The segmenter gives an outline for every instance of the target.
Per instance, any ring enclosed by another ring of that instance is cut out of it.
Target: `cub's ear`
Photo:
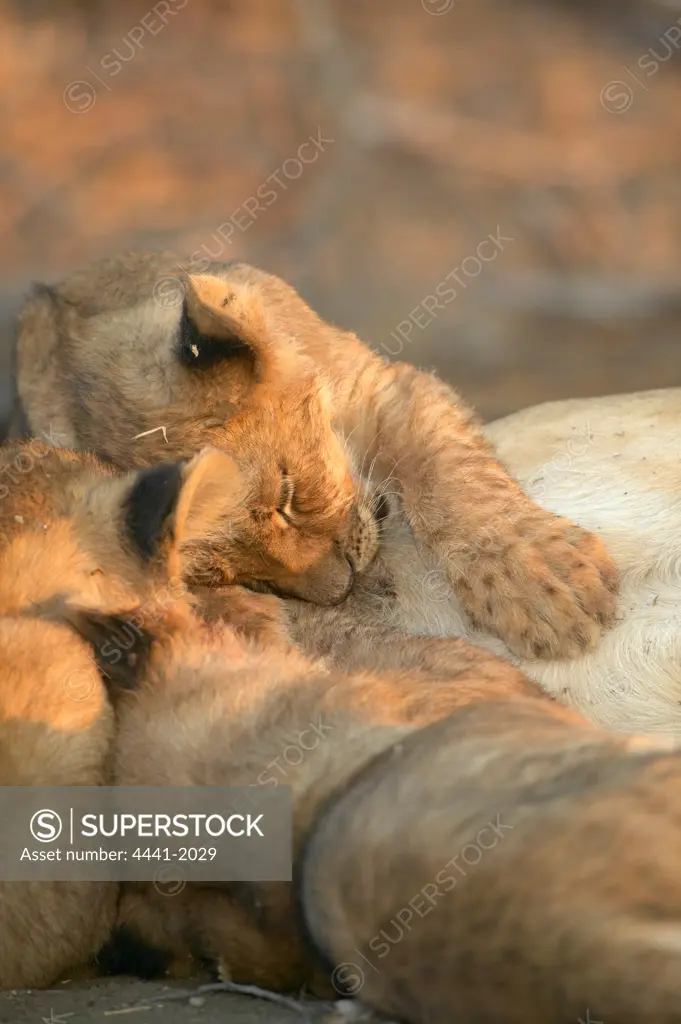
[[[183,485],[183,473],[186,463],[178,462],[158,465],[137,474],[135,481],[124,502],[124,528],[128,538],[145,561],[150,561],[154,557],[170,529],[170,519],[177,505]]]
[[[143,560],[149,562],[158,555],[165,555],[171,576],[181,575],[180,549],[186,545],[210,541],[229,528],[229,523],[243,515],[247,505],[248,488],[244,477],[235,461],[224,452],[214,449],[205,449],[189,461],[160,465],[138,472],[124,499],[123,520],[126,535]]]
[[[242,291],[238,300],[234,289],[216,277],[205,275],[187,276],[185,284],[185,294],[180,323],[180,357],[183,363],[189,367],[204,369],[237,357],[249,361],[254,369],[257,362],[259,336],[265,330],[259,308],[253,297]]]
[[[245,477],[235,461],[224,452],[216,449],[205,449],[185,466],[183,486],[176,507],[173,524],[173,543],[169,558],[169,569],[172,576],[183,576],[189,560],[187,548],[210,550],[211,543],[237,534],[240,521],[248,515],[249,499],[249,488]]]
[[[258,289],[253,285],[227,282],[213,275],[187,275],[185,279],[185,298],[181,315],[179,354],[185,366],[202,369],[236,359],[246,362],[259,381],[270,379],[280,379],[283,374],[295,372],[297,357],[301,358],[294,338],[274,336],[268,328],[262,299]]]

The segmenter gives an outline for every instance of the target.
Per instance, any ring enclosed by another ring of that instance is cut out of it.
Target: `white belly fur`
[[[391,556],[395,538],[386,537],[382,554],[395,577],[399,610],[396,622],[415,633],[466,636],[476,643],[511,659],[560,701],[572,705],[598,724],[613,729],[681,733],[681,388],[619,396],[551,403],[525,410],[489,425],[486,432],[512,474],[538,503],[602,535],[622,574],[618,623],[608,632],[594,652],[570,662],[517,662],[500,642],[468,629],[438,567],[411,544],[410,557],[404,555],[407,527],[394,526],[400,535],[400,557]]]

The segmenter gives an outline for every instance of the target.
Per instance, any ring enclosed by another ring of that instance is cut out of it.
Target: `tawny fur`
[[[296,923],[295,888],[289,883],[189,884],[172,900],[149,885],[125,886],[118,922],[124,940],[167,953],[175,965],[217,961],[234,980],[294,991],[304,984],[321,995],[363,971],[361,998],[377,1010],[413,1024],[448,1024],[453,1014],[500,1024],[553,1021],[571,1024],[588,1006],[617,1021],[670,1024],[678,1018],[677,952],[667,939],[681,928],[675,920],[676,865],[681,848],[681,755],[665,740],[604,733],[533,687],[508,665],[470,647],[467,661],[457,662],[453,640],[449,677],[433,674],[418,682],[409,670],[347,676],[308,661],[293,650],[274,656],[265,646],[245,643],[223,624],[203,625],[178,604],[160,619],[150,611],[147,625],[156,639],[136,691],[118,694],[115,773],[122,785],[284,785],[292,787],[298,908],[321,959],[312,954]],[[284,757],[297,743],[304,758]]]
[[[193,597],[184,593],[180,578],[195,557],[194,547],[221,526],[234,545],[223,549],[222,557],[235,565],[242,549],[238,525],[244,498],[241,474],[226,454],[208,451],[184,467],[166,520],[160,524],[153,558],[142,559],[125,513],[141,482],[153,480],[153,470],[116,475],[90,455],[14,442],[2,449],[3,466],[22,467],[22,486],[9,489],[0,505],[3,544],[0,548],[0,624],[11,616],[30,615],[31,627],[64,631],[67,625],[91,641],[96,634],[82,624],[127,621],[159,632],[158,650],[142,669],[142,660],[130,661],[130,671],[159,682],[160,694],[152,683],[120,702],[113,779],[120,783],[265,782],[248,774],[270,750],[275,751],[257,770],[260,777],[284,741],[287,728],[311,729],[312,749],[319,750],[305,771],[296,769],[304,797],[295,814],[299,836],[326,793],[361,763],[406,729],[441,718],[450,708],[480,699],[480,694],[533,696],[534,690],[511,665],[457,640],[429,641],[393,634],[391,648],[397,669],[419,662],[419,672],[395,671],[390,678],[332,675],[325,665],[305,659],[288,641],[288,618],[282,603],[266,595],[249,594],[237,588],[197,588]],[[288,988],[315,982],[314,971],[295,929],[292,886],[281,885],[257,890],[227,887],[221,897],[195,886],[184,896],[167,901],[150,886],[126,886],[117,924],[141,929],[147,942],[159,945],[177,964],[197,966],[203,956],[226,961],[236,976]],[[35,749],[18,744],[17,758],[28,772],[35,763]],[[340,742],[327,746],[327,710]],[[99,653],[97,643],[86,663],[102,694],[91,655]],[[545,702],[553,714],[569,718],[574,713]],[[25,736],[25,708],[14,709]],[[229,725],[242,738],[237,745],[225,731]],[[204,621],[194,618],[189,601],[202,611]],[[68,765],[68,747],[54,754]],[[30,656],[51,657],[48,645]],[[200,936],[192,947],[187,944],[188,933]],[[111,642],[117,635],[113,627],[105,632]]]
[[[4,489],[0,501],[0,648],[2,655],[2,685],[0,689],[0,785],[111,785],[108,763],[114,729],[111,707],[88,645],[64,625],[42,620],[34,613],[34,606],[61,593],[66,586],[84,602],[102,596],[102,576],[74,538],[73,524],[59,519],[79,476],[83,496],[94,476],[108,478],[90,456],[57,453],[44,444],[8,445],[0,453]],[[26,883],[0,883],[0,988],[50,985],[66,970],[83,963],[96,954],[115,923],[118,887],[112,884],[58,882]],[[112,582],[110,594],[113,608],[126,596],[132,604],[139,599],[119,580]]]
[[[630,750],[614,733],[597,735],[573,723],[549,719],[543,707],[517,701],[481,702],[407,737],[362,772],[316,821],[302,865],[301,900],[309,932],[336,974],[361,999],[390,1018],[415,1024],[446,1024],[460,1019],[487,1024],[575,1024],[578,1020],[641,1024],[675,1024],[679,1019],[680,899],[677,862],[681,851],[681,755],[663,750]]]
[[[111,708],[88,646],[65,626],[16,616],[0,615],[0,650],[2,654],[2,684],[0,688],[0,786],[109,785],[108,762],[114,730]],[[114,925],[117,907],[117,886],[110,883],[64,882],[0,882],[0,988],[43,987],[55,982],[61,973],[94,957]]]
[[[267,538],[306,554],[277,588],[318,603],[335,604],[346,592],[347,575],[331,555],[341,550],[359,571],[370,564],[378,538],[370,516],[352,513],[351,464],[371,486],[399,497],[400,517],[424,562],[440,572],[452,606],[457,596],[470,621],[502,637],[519,655],[540,658],[573,656],[594,646],[614,611],[617,572],[599,538],[535,505],[501,466],[469,409],[438,379],[407,364],[387,363],[352,334],[327,324],[282,280],[245,264],[210,264],[205,273],[186,276],[181,259],[173,254],[128,254],[101,262],[50,289],[40,288],[24,309],[18,333],[17,389],[30,429],[61,444],[103,452],[124,468],[195,452],[204,445],[226,446],[242,463],[267,456],[293,482],[292,522],[277,521]],[[186,291],[186,303],[166,304],[168,279]],[[407,598],[405,628],[419,631]],[[262,565],[251,567],[252,577],[270,579]],[[326,423],[331,415],[344,445]],[[388,564],[398,574],[401,564]]]
[[[257,642],[247,644],[222,623],[204,624],[178,603],[159,620],[151,610],[141,617],[157,640],[136,691],[117,699],[116,779],[120,784],[197,785],[284,785],[293,787],[295,844],[298,849],[318,808],[335,788],[345,782],[367,760],[416,727],[437,720],[456,707],[487,697],[515,696],[522,701],[534,699],[534,689],[510,666],[471,647],[459,664],[451,651],[449,681],[430,677],[427,690],[415,685],[410,672],[381,677],[335,673],[289,649],[274,656],[269,641],[270,623],[263,623]],[[314,971],[296,932],[292,886],[286,883],[189,887],[177,898],[163,899],[152,886],[126,886],[119,921],[154,945],[171,949],[175,960],[223,960],[233,978],[292,990],[314,981]],[[551,713],[569,718],[573,713],[540,697]],[[285,751],[298,744],[305,756],[285,758]],[[247,595],[257,615],[262,596]]]
[[[97,785],[113,783],[109,762],[114,729],[112,711],[90,646],[72,631],[63,612],[69,602],[98,613],[128,614],[131,624],[141,602],[169,608],[185,593],[180,576],[223,524],[230,508],[242,509],[241,473],[223,453],[206,452],[181,469],[174,506],[160,527],[154,556],[143,558],[126,523],[126,501],[145,473],[115,474],[90,455],[66,451],[33,442],[6,444],[0,451],[0,472],[5,486],[0,499],[0,650],[2,657],[2,685],[0,689],[0,785]],[[117,885],[62,883],[0,883],[0,987],[48,986],[63,972],[92,958],[107,939],[116,917]],[[259,612],[246,616],[236,588],[228,596],[216,591],[203,599],[207,615],[215,598],[220,597],[221,614],[237,617],[244,633],[260,632],[267,621],[282,617],[274,598],[259,597]],[[137,654],[108,644],[112,665]],[[287,636],[282,622],[278,640],[283,646]]]
[[[125,886],[116,921],[118,928],[192,972],[205,959],[221,963],[237,979],[291,990],[305,983],[322,994],[349,976],[336,970],[359,952],[381,958],[378,977],[366,978],[361,995],[372,1007],[410,1022],[449,1022],[453,1007],[471,1018],[515,1024],[523,1020],[572,1022],[584,1003],[622,1021],[674,1022],[678,1005],[673,887],[681,844],[680,759],[662,739],[608,735],[542,693],[507,662],[460,640],[391,636],[383,674],[343,674],[287,648],[285,609],[268,596],[214,591],[199,594],[211,622],[199,620],[180,589],[170,603],[157,600],[161,574],[189,547],[215,531],[216,480],[235,472],[229,457],[209,452],[186,467],[151,561],[141,564],[120,512],[141,474],[114,477],[88,456],[56,451],[46,454],[7,505],[6,571],[9,579],[34,579],[33,590],[9,584],[13,612],[46,609],[76,632],[120,599],[118,588],[146,603],[135,620],[154,640],[133,693],[118,694],[112,772],[119,784],[287,784],[293,788],[296,862],[305,924],[327,966],[313,954],[298,926],[291,883],[188,886],[172,898],[147,885]],[[46,537],[53,519],[75,559],[57,559],[52,587]],[[407,931],[404,916],[427,908],[427,897],[443,901]],[[492,849],[479,836],[499,820],[507,829]],[[31,551],[47,569],[40,579],[21,571]],[[304,758],[284,758],[306,729],[320,742],[300,742]],[[246,640],[224,622],[227,604],[252,639]],[[382,935],[396,918],[408,933],[392,944]],[[459,854],[470,870],[450,874],[450,861]],[[238,472],[232,481],[233,501],[241,501]],[[484,849],[472,866],[463,851]],[[219,518],[229,516],[223,486]]]
[[[354,478],[350,455],[331,424],[332,391],[292,336],[264,332],[257,288],[243,287],[237,296],[216,278],[195,277],[188,286],[188,306],[201,328],[210,329],[216,344],[239,331],[239,344],[227,368],[218,366],[204,372],[181,365],[173,346],[178,327],[179,309],[160,309],[153,300],[133,310],[140,329],[127,327],[116,280],[100,295],[97,281],[93,300],[102,302],[104,311],[81,323],[79,318],[88,306],[76,282],[76,295],[67,290],[59,310],[43,291],[28,304],[19,323],[18,380],[35,434],[65,447],[94,450],[125,469],[191,456],[207,446],[228,448],[237,458],[248,485],[248,501],[243,502],[242,576],[236,580],[217,545],[196,569],[196,578],[212,584],[262,580],[277,590],[322,604],[335,604],[344,598],[354,578],[372,559],[378,546],[378,530],[370,502]],[[206,373],[215,374],[222,387],[205,395]],[[56,409],[63,402],[71,410],[73,397],[74,426],[65,428],[65,412]],[[64,315],[63,347],[53,348]],[[39,359],[42,380],[34,380],[33,358]],[[123,342],[109,350],[110,331]],[[63,397],[43,387],[52,380]],[[59,384],[54,379],[63,369],[69,380]],[[288,521],[294,509],[296,528]]]

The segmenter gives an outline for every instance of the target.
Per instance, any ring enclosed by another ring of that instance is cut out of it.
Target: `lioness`
[[[277,490],[262,507],[253,507],[251,577],[318,604],[335,604],[347,594],[354,574],[369,566],[377,548],[376,518],[385,511],[390,490],[397,493],[408,549],[386,566],[388,580],[415,562],[440,576],[453,610],[457,597],[469,620],[503,638],[513,652],[528,658],[568,657],[592,648],[614,613],[618,573],[599,538],[534,504],[500,465],[469,409],[440,380],[407,364],[387,363],[351,334],[326,324],[284,281],[246,264],[210,264],[205,274],[185,274],[181,258],[171,253],[132,253],[103,261],[53,287],[38,288],[20,317],[17,350],[17,429],[52,436],[62,445],[92,449],[125,468],[193,454],[204,445],[228,446],[239,462],[251,462],[255,452],[279,469]],[[417,586],[397,587],[394,623],[412,632],[424,632],[424,603]],[[306,558],[294,572],[272,579],[272,566],[262,562],[264,548],[287,547],[293,534],[306,538]],[[353,464],[379,493],[363,516],[353,511]]]
[[[565,699],[594,721],[608,728],[681,733],[681,565],[678,542],[681,537],[681,465],[678,459],[681,441],[681,388],[543,404],[488,425],[487,434],[524,487],[538,501],[559,514],[573,517],[601,536],[618,564],[622,582],[617,620],[595,649],[569,665],[558,662],[525,664],[523,670],[559,699]],[[464,634],[507,657],[507,650],[482,635],[464,628]]]

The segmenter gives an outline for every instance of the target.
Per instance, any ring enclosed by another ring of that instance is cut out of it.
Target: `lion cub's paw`
[[[499,529],[498,543],[471,556],[465,569],[455,583],[461,601],[476,624],[493,632],[503,639],[511,651],[523,658],[540,659],[574,657],[594,647],[615,611],[619,577],[618,571],[600,538],[562,518],[538,509],[537,514],[509,523],[506,529]]]

